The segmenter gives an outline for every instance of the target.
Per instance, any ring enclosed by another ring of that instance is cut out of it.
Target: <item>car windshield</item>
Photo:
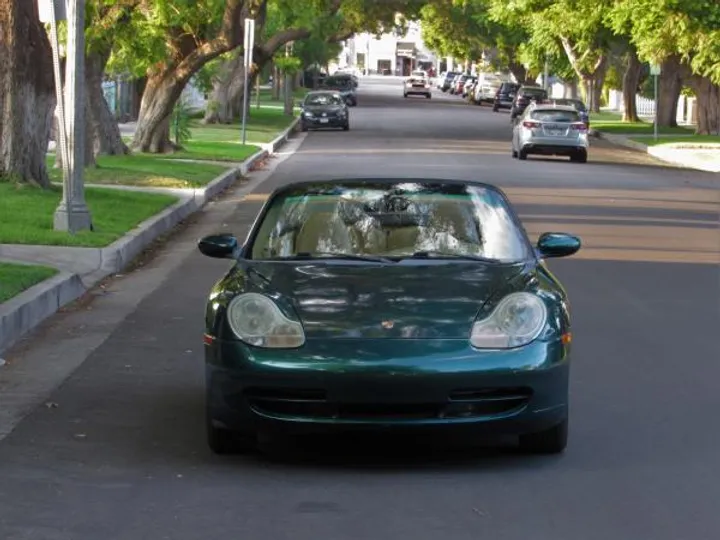
[[[529,97],[545,97],[547,94],[545,90],[543,89],[530,89],[526,88],[521,91],[521,95]]]
[[[530,115],[531,119],[543,122],[570,123],[581,121],[576,111],[572,111],[549,109],[533,110]]]
[[[326,93],[320,94],[311,94],[306,97],[305,101],[305,105],[310,106],[342,105],[343,101],[340,97],[334,94]]]
[[[273,198],[251,238],[246,255],[252,259],[281,259],[314,256],[322,258],[330,254],[354,257],[360,256],[400,260],[420,254],[431,254],[431,258],[475,257],[503,262],[523,261],[528,257],[527,237],[514,221],[512,211],[502,194],[490,187],[460,183],[409,182],[360,182],[313,184],[296,187]]]
[[[574,107],[577,111],[586,111],[586,108],[583,102],[579,100],[567,99],[563,99],[559,100],[555,100],[555,104]]]

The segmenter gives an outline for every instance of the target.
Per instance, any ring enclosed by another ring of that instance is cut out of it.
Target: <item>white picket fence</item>
[[[695,98],[689,98],[685,96],[679,96],[676,119],[679,125],[695,125],[697,122],[697,107]],[[654,118],[656,105],[654,100],[640,96],[636,96],[636,105],[639,117]],[[622,112],[624,109],[624,101],[622,92],[615,90],[610,90],[606,110]]]

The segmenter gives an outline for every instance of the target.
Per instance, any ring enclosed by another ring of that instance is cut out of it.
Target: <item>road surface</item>
[[[720,533],[720,417],[720,282],[718,278],[720,189],[715,175],[665,167],[643,155],[593,142],[588,165],[534,157],[523,163],[510,157],[508,114],[469,105],[437,92],[433,99],[403,99],[397,82],[364,78],[359,89],[360,106],[351,111],[351,132],[315,132],[294,140],[254,182],[216,202],[132,272],[110,281],[89,300],[58,316],[8,357],[0,416],[0,433],[16,426],[0,443],[0,540],[190,540],[232,537],[253,540],[438,540],[526,540],[715,540]],[[545,230],[563,230],[582,234],[586,248],[577,257],[550,264],[570,293],[575,326],[570,446],[562,457],[528,457],[485,441],[437,441],[378,438],[359,440],[333,437],[272,443],[255,457],[217,457],[205,445],[203,418],[202,309],[209,286],[229,267],[227,262],[202,258],[193,247],[198,236],[214,231],[233,231],[242,238],[264,197],[274,187],[300,178],[380,175],[479,179],[503,186],[517,206],[532,237]],[[30,397],[40,404],[18,423],[21,407]]]

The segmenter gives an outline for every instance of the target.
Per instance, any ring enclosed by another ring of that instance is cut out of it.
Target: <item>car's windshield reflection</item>
[[[527,258],[527,245],[522,232],[516,224],[506,202],[498,192],[484,187],[449,184],[432,184],[407,182],[370,185],[334,184],[280,195],[271,202],[247,253],[250,259],[287,259],[325,258],[372,261],[414,259],[482,260],[492,262],[515,262]]]

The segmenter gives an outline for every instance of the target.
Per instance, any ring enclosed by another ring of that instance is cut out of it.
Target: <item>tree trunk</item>
[[[600,105],[604,81],[609,65],[607,51],[603,50],[591,51],[587,51],[580,56],[576,47],[568,37],[561,37],[560,40],[567,57],[574,71],[582,82],[585,95],[586,105],[589,111],[595,113],[600,112]],[[589,68],[586,56],[593,51],[597,56],[595,61]]]
[[[178,76],[174,68],[167,68],[150,76],[143,95],[137,127],[131,146],[141,152],[158,153],[165,153],[174,151],[175,147],[169,137],[169,124],[173,108],[180,97],[189,77]]]
[[[637,55],[635,48],[631,47],[627,55],[627,63],[623,77],[623,101],[624,105],[623,118],[623,122],[639,122],[637,111],[637,94],[642,67]]]
[[[232,112],[230,104],[231,89],[237,76],[242,78],[244,73],[244,58],[242,54],[236,54],[234,57],[223,63],[216,78],[213,82],[213,89],[203,122],[207,124],[220,123],[228,124],[232,122]]]
[[[0,4],[0,107],[0,175],[7,175],[23,182],[34,183],[47,188],[50,184],[46,164],[46,157],[55,106],[55,100],[51,49],[47,35],[38,18],[37,3],[24,0],[3,0]]]
[[[683,78],[685,71],[682,65],[680,57],[672,56],[666,59],[662,64],[658,84],[657,122],[659,127],[677,127],[677,110],[678,102],[683,85]]]
[[[690,78],[690,83],[697,97],[697,122],[696,133],[704,135],[720,134],[720,86],[714,83],[708,78],[695,75]]]
[[[273,80],[272,85],[272,100],[277,101],[280,99],[280,88],[281,90],[280,81],[280,71],[275,64],[272,67]]]
[[[518,84],[526,84],[528,75],[528,71],[522,63],[516,62],[511,62],[508,67],[510,71],[516,80]]]
[[[94,156],[101,155],[123,155],[129,153],[129,149],[122,139],[118,124],[108,105],[103,92],[102,85],[105,67],[110,55],[109,51],[91,52],[86,57],[85,73],[87,105],[86,111],[87,123],[90,144],[85,145],[91,149]]]

